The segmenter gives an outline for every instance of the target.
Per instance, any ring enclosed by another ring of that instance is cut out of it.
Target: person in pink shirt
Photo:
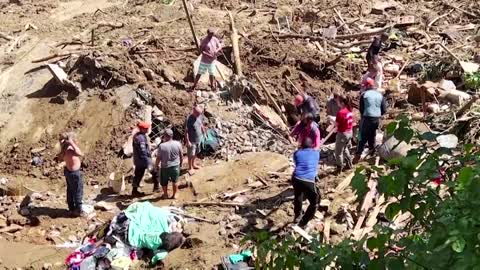
[[[337,173],[343,172],[344,166],[344,159],[345,159],[347,168],[350,169],[352,168],[352,158],[349,151],[348,146],[351,140],[353,135],[352,133],[354,121],[353,122],[352,103],[350,97],[342,95],[339,95],[336,100],[340,109],[337,113],[336,118],[336,123],[337,131],[335,147],[335,156],[337,168]]]
[[[223,45],[221,41],[215,36],[215,29],[209,28],[207,32],[207,36],[202,40],[200,46],[201,55],[201,60],[197,74],[195,78],[194,83],[190,91],[194,91],[202,75],[208,72],[209,75],[210,85],[213,91],[216,89],[216,81],[214,76],[216,67],[215,65],[215,61],[219,52],[223,49]]]
[[[369,79],[369,78],[373,80],[375,84],[374,85],[375,89],[382,89],[383,80],[384,80],[383,70],[382,63],[377,60],[372,60],[372,64],[370,65],[369,65],[367,73],[364,74],[361,79],[361,90],[360,88],[361,93],[362,93],[368,89],[365,87],[367,79]]]
[[[290,136],[297,139],[299,146],[301,146],[306,138],[311,138],[312,142],[312,148],[318,150],[321,144],[321,138],[319,129],[317,124],[314,120],[314,116],[310,113],[305,113],[303,119],[303,120],[297,123],[291,133]]]

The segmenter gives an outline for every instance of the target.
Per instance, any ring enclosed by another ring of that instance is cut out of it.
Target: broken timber
[[[235,24],[233,16],[230,11],[228,12],[230,19],[230,23],[231,37],[233,52],[235,63],[235,69],[236,75],[241,76],[243,76],[242,65],[240,57],[239,46],[238,42],[239,38],[238,32],[236,28],[235,29]]]
[[[292,229],[305,239],[309,242],[311,242],[313,238],[312,236],[311,236],[304,230],[297,225],[296,225],[292,227]]]
[[[187,6],[186,0],[182,0],[184,9],[188,20],[189,24],[194,40],[197,50],[200,54],[200,48],[196,34],[193,23],[191,17],[190,13]]]
[[[262,88],[266,94],[269,101],[280,116],[286,125],[288,125],[288,122],[280,107],[274,99],[266,87],[264,83],[261,79],[257,73],[255,73],[255,75],[260,84]]]
[[[252,207],[255,205],[251,204],[238,203],[230,202],[186,202],[181,205],[186,206],[214,206],[233,207]]]

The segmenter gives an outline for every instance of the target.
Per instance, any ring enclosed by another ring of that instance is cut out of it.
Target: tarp
[[[141,249],[142,248],[146,248],[152,250],[156,253],[152,260],[154,264],[160,260],[164,259],[167,255],[167,251],[155,252],[162,246],[162,242],[160,235],[165,232],[170,232],[168,221],[169,217],[172,214],[167,210],[153,206],[150,202],[136,202],[128,207],[125,211],[125,215],[129,218],[130,221],[128,233],[128,238],[129,244],[133,247]]]

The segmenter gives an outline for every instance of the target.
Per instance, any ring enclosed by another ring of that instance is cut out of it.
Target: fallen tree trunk
[[[241,76],[243,76],[242,65],[240,57],[239,46],[239,38],[237,29],[235,27],[234,20],[233,16],[230,11],[228,12],[230,19],[230,23],[231,37],[233,52],[235,63],[235,71],[236,75]]]
[[[254,205],[252,204],[237,203],[229,202],[186,202],[181,205],[183,206],[215,206],[234,207],[254,207]]]

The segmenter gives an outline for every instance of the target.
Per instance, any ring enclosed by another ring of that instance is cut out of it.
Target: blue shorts
[[[214,75],[215,73],[215,64],[213,61],[211,64],[207,64],[207,63],[200,62],[199,68],[198,70],[198,74],[202,75],[206,73],[207,73],[208,70],[209,75]]]

